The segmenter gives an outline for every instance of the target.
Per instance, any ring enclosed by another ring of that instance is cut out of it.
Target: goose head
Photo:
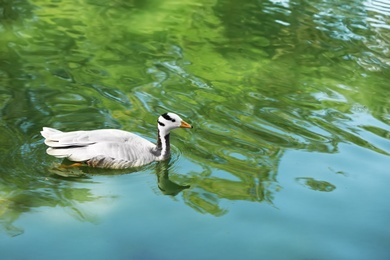
[[[186,122],[181,119],[177,114],[171,113],[165,113],[161,115],[160,115],[157,121],[158,123],[158,129],[162,136],[169,134],[171,130],[178,128],[192,128],[192,126]]]

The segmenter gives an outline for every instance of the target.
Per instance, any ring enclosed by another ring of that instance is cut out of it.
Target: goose
[[[84,131],[79,131],[63,132],[54,128],[44,127],[40,134],[45,138],[44,142],[49,148],[46,149],[47,154],[59,158],[66,158],[71,161],[75,162],[74,166],[81,166],[86,164],[92,167],[103,168],[122,169],[142,166],[150,163],[154,161],[162,161],[168,159],[170,155],[170,131],[177,128],[192,128],[192,126],[181,119],[177,114],[171,113],[165,113],[160,115],[157,121],[158,134],[157,141],[157,145],[133,133],[117,129],[104,129]]]

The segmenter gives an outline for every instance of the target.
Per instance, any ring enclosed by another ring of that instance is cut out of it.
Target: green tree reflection
[[[39,131],[42,126],[49,125],[68,130],[119,127],[141,133],[155,133],[155,115],[167,110],[178,111],[192,120],[196,127],[192,133],[176,133],[175,144],[193,164],[198,165],[200,170],[188,169],[185,175],[176,175],[169,164],[156,164],[157,182],[162,193],[174,196],[181,193],[185,203],[199,212],[220,216],[229,211],[220,206],[222,200],[240,200],[273,204],[274,197],[280,189],[277,178],[279,162],[287,149],[337,154],[340,143],[349,143],[388,156],[386,144],[389,139],[388,34],[368,21],[378,13],[364,1],[351,1],[337,8],[339,1],[199,1],[121,1],[103,3],[59,1],[0,1],[0,111],[0,215],[3,227],[11,236],[23,232],[12,224],[22,213],[43,206],[69,208],[72,216],[83,221],[96,222],[95,217],[82,210],[81,204],[101,199],[86,188],[79,188],[69,179],[49,178],[47,169],[53,160],[46,156]],[[310,177],[301,177],[297,182],[312,190],[329,192],[336,188],[333,184]],[[94,182],[89,178],[77,181]]]

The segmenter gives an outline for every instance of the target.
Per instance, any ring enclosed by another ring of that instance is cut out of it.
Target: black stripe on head
[[[164,126],[166,125],[161,122],[159,120],[158,123],[160,126]]]
[[[165,113],[161,115],[164,119],[174,122],[176,121],[176,120],[172,118],[167,114],[169,113]]]

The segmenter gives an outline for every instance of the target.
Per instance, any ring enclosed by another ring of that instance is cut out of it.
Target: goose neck
[[[170,153],[170,135],[171,134],[158,131],[157,149],[162,152],[161,153],[160,156],[159,156],[161,160],[163,160],[169,157]]]

